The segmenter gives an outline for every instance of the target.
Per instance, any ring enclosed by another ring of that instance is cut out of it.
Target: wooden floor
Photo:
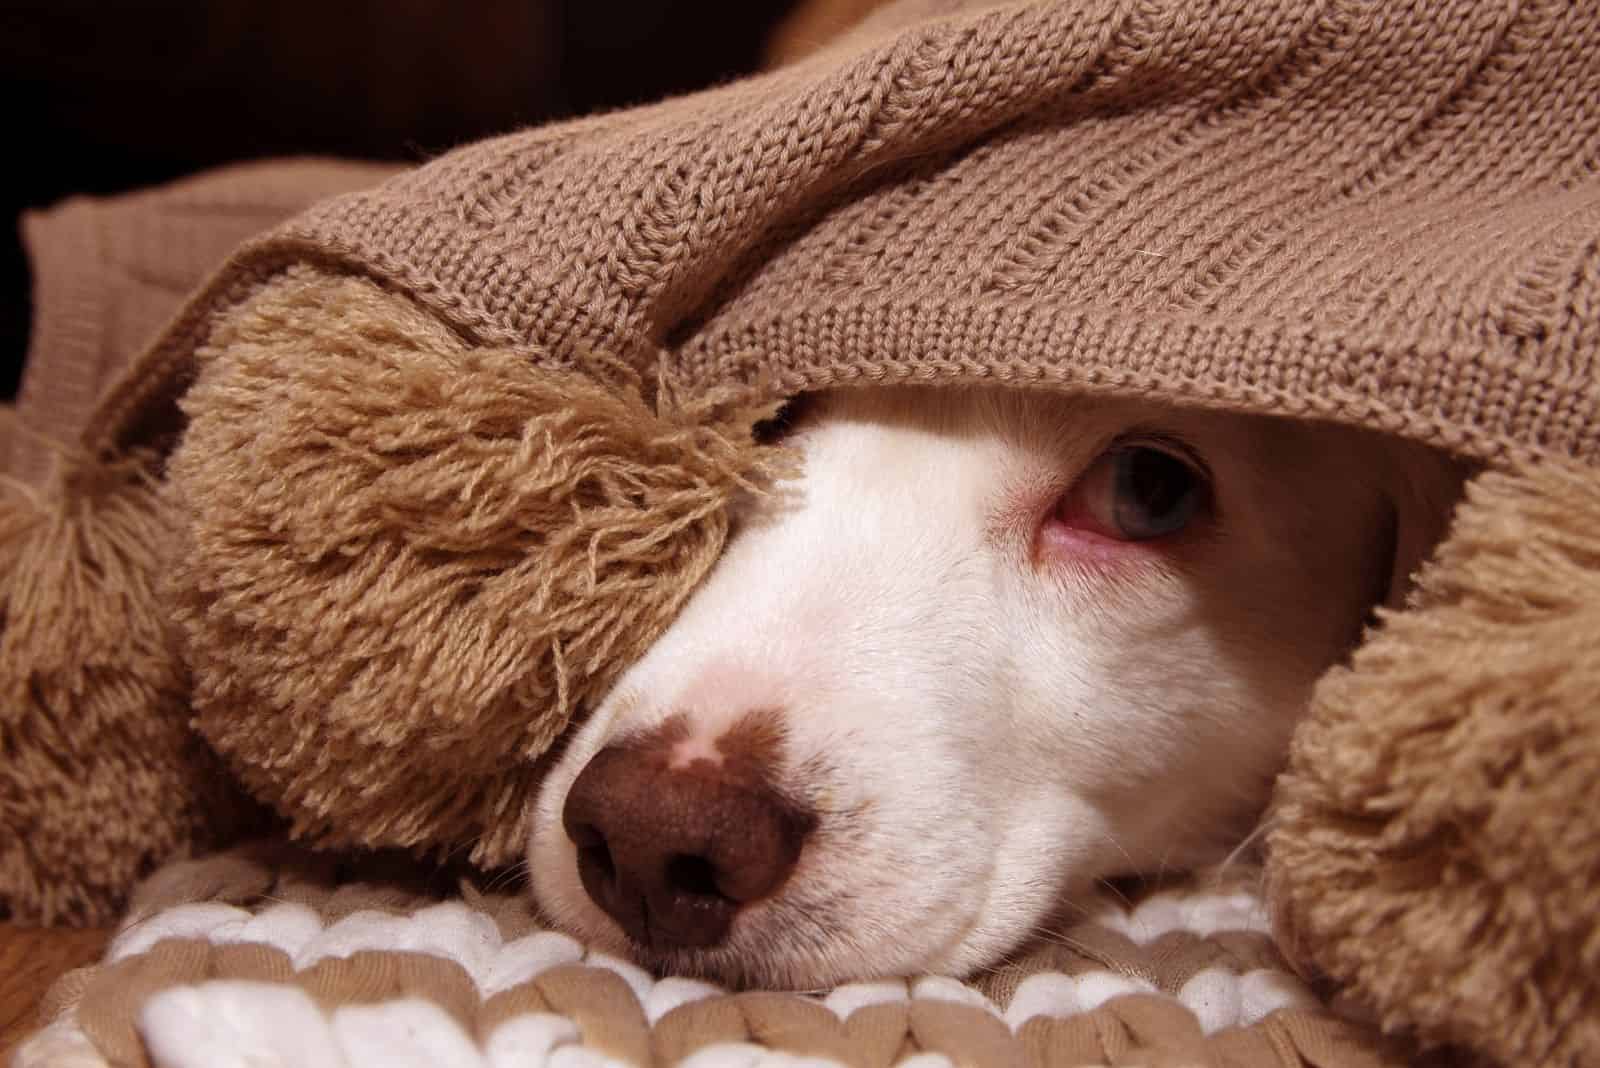
[[[46,930],[22,928],[0,922],[0,1066],[8,1063],[13,1046],[38,1025],[34,1013],[39,1001],[57,977],[67,971],[93,962],[100,956],[110,935],[109,930]]]

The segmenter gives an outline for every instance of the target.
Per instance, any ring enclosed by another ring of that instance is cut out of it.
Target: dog
[[[849,980],[922,972],[965,975],[995,963],[1071,911],[1074,897],[1098,879],[1212,863],[1241,842],[1259,816],[1316,679],[1357,644],[1377,605],[1402,601],[1409,577],[1443,533],[1464,477],[1459,463],[1425,446],[1332,424],[1020,390],[906,386],[828,391],[807,398],[781,422],[803,462],[799,477],[742,506],[724,553],[674,622],[573,733],[542,785],[527,859],[535,900],[550,919],[576,935],[654,968],[740,984],[810,990]]]

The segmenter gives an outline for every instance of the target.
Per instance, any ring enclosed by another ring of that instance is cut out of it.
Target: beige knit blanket
[[[91,447],[144,441],[172,407],[173,387],[222,315],[291,263],[316,263],[366,275],[417,302],[477,346],[507,346],[541,367],[564,366],[586,348],[649,366],[660,356],[694,388],[765,378],[785,391],[917,379],[1125,393],[1362,424],[1479,456],[1600,455],[1600,395],[1591,312],[1600,287],[1594,240],[1600,220],[1600,13],[1591,2],[1535,0],[897,0],[813,56],[761,76],[656,105],[516,133],[465,147],[373,189],[328,201],[246,248],[99,409]]]
[[[826,991],[731,993],[695,978],[655,977],[544,927],[521,896],[467,878],[452,886],[393,861],[349,865],[274,844],[171,866],[143,887],[102,964],[66,975],[52,992],[45,1010],[54,1021],[18,1051],[15,1068],[145,1068],[443,1065],[477,1068],[544,1065],[847,1066],[1073,1066],[1136,1063],[1238,1068],[1356,1068],[1399,1063],[1358,1026],[1329,1013],[1273,948],[1251,865],[1140,885],[1106,887],[1083,904],[1083,918],[970,983],[934,976],[861,981]]]
[[[319,200],[375,184],[399,170],[394,165],[308,159],[231,166],[156,188],[109,198],[79,197],[23,217],[20,226],[32,273],[32,334],[18,397],[0,426],[0,472],[26,482],[40,482],[49,470],[52,444],[74,444],[104,392],[181,307],[185,298],[221,264],[233,248]]]

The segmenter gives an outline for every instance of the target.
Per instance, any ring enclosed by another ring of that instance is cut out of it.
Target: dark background
[[[726,3],[611,0],[0,0],[0,99],[7,102],[8,179],[0,198],[0,398],[13,397],[28,337],[28,272],[16,227],[18,213],[78,193],[114,194],[231,161],[296,154],[421,161],[465,141],[550,119],[623,106],[724,81],[759,66],[766,37],[796,0],[731,0]]]

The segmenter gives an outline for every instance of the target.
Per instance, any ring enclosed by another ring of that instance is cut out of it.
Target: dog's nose
[[[765,784],[731,767],[704,760],[673,767],[663,747],[633,748],[608,747],[595,756],[576,779],[563,808],[564,829],[577,847],[580,879],[588,895],[636,941],[656,949],[703,947],[721,941],[741,907],[778,890],[793,869],[815,817],[783,800]]]

